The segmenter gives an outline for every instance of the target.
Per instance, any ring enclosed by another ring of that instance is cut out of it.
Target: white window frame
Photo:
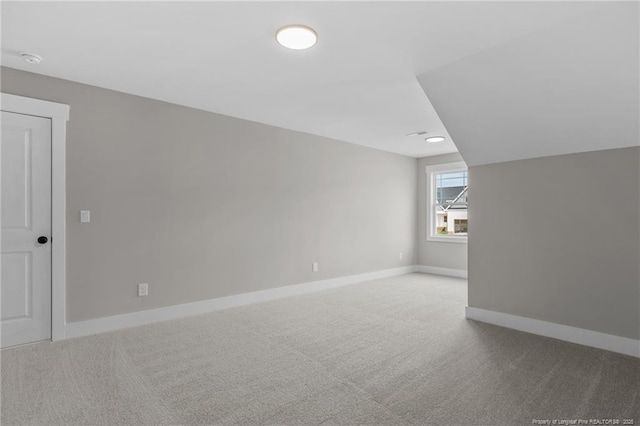
[[[66,125],[69,118],[69,105],[57,103],[10,94],[0,93],[0,109],[3,111],[47,118],[51,120],[52,173],[51,178],[51,214],[52,233],[51,238],[51,258],[52,262],[51,271],[51,340],[55,341],[65,339],[66,335]]]
[[[468,171],[467,165],[463,162],[454,162],[428,166],[425,168],[426,176],[426,207],[427,215],[426,219],[427,227],[426,237],[427,241],[437,242],[458,243],[466,244],[468,241],[468,236],[443,236],[435,233],[435,209],[434,196],[436,189],[436,185],[435,174],[445,172],[455,172]]]

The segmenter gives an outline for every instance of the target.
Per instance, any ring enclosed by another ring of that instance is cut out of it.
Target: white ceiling
[[[2,1],[2,65],[11,67],[323,136],[415,157],[434,155],[457,151],[416,77],[583,13],[602,7],[602,3],[592,2],[237,2],[42,2],[12,2]],[[319,33],[319,43],[307,51],[289,51],[275,43],[274,34],[279,27],[296,23],[311,26]],[[404,135],[421,130],[449,137],[443,144],[426,144],[421,137]],[[35,67],[20,60],[18,54],[23,51],[37,53],[45,59]]]
[[[423,74],[418,78],[453,138],[462,156],[468,165],[486,164],[530,158],[618,148],[640,145],[640,8],[637,2],[612,2],[603,7],[587,12]]]

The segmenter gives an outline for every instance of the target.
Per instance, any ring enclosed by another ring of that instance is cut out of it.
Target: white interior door
[[[0,220],[1,224],[0,301],[0,343],[2,347],[44,340],[51,338],[51,119],[6,112],[2,112],[2,136],[0,148],[1,186],[1,199]]]

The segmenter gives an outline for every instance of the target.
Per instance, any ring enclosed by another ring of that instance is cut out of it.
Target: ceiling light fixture
[[[43,58],[38,55],[30,53],[21,53],[20,56],[23,60],[31,64],[35,64],[35,65],[39,64],[42,60],[42,59]]]
[[[313,29],[302,25],[289,25],[279,29],[276,33],[276,39],[279,44],[287,48],[295,50],[300,50],[307,49],[315,45],[317,41],[317,34]]]
[[[429,143],[434,143],[441,142],[445,140],[445,137],[441,136],[433,136],[425,138],[425,141]]]

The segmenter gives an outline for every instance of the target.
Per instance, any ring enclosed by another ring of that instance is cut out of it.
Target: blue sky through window
[[[462,187],[467,186],[468,182],[467,173],[468,172],[465,171],[461,172],[441,173],[436,175],[436,188]]]

